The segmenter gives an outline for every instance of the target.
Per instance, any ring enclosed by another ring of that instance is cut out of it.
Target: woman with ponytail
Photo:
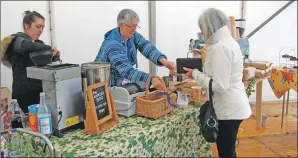
[[[40,80],[33,79],[27,78],[26,66],[27,67],[35,66],[29,55],[30,53],[35,52],[40,52],[48,50],[52,50],[54,56],[60,56],[60,53],[58,49],[45,44],[43,41],[39,40],[40,35],[42,34],[45,26],[45,19],[42,15],[35,11],[25,11],[24,14],[22,25],[24,32],[18,32],[9,36],[5,37],[1,42],[1,60],[4,65],[12,69],[13,82],[12,87],[12,99],[17,99],[19,105],[23,112],[26,113],[28,112],[28,106],[39,103],[39,95],[42,90],[42,84]]]

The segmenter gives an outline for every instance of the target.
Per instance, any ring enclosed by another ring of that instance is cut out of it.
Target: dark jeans
[[[219,126],[219,132],[218,137],[216,142],[219,155],[220,158],[234,158],[238,157],[236,155],[235,145],[239,127],[241,123],[244,120],[218,120]]]

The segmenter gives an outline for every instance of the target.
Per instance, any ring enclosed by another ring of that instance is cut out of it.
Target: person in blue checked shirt
[[[159,66],[164,66],[170,70],[170,72],[175,72],[175,64],[172,62],[167,60],[167,57],[163,54],[153,45],[140,34],[136,30],[140,27],[138,26],[139,18],[136,12],[130,9],[125,9],[119,12],[117,20],[118,27],[115,28],[109,31],[105,34],[103,42],[96,58],[94,62],[108,62],[111,64],[110,85],[113,86],[118,86],[122,84],[125,79],[131,81],[142,81],[146,82],[152,76],[149,74],[141,71],[133,67],[133,66],[137,64],[137,50],[139,50],[144,56],[155,64]],[[151,83],[157,89],[161,89],[161,83],[159,80],[154,78]]]

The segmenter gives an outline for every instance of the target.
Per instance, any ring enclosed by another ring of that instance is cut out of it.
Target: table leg
[[[287,92],[287,103],[286,110],[286,114],[288,114],[288,106],[289,102],[290,90]]]
[[[261,128],[262,112],[261,106],[262,104],[262,81],[261,81],[257,83],[256,86],[256,129],[260,129]]]
[[[285,93],[283,96],[282,110],[282,114],[281,123],[281,127],[283,127],[284,113],[285,99]]]

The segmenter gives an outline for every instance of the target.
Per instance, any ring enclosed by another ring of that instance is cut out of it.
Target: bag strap
[[[209,103],[211,107],[213,107],[213,96],[212,85],[213,79],[211,78],[209,82]],[[210,109],[210,113],[212,108],[210,108],[208,108]]]

